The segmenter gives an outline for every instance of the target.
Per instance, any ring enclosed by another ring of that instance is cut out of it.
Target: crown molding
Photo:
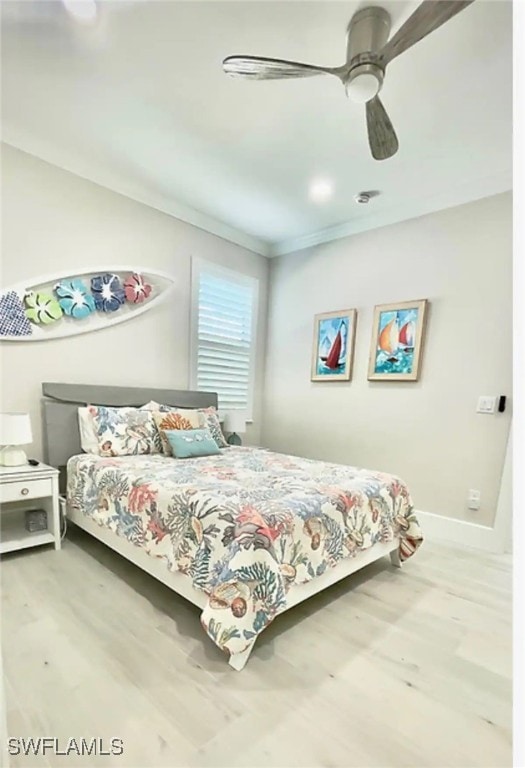
[[[392,206],[378,213],[301,236],[273,243],[269,255],[275,257],[302,250],[343,238],[450,208],[512,190],[512,170],[496,175],[497,176],[484,177],[464,185],[459,185],[445,192],[419,200]]]
[[[69,155],[29,135],[21,135],[20,131],[14,132],[4,125],[2,132],[2,141],[6,144],[71,173],[171,216],[230,242],[263,256],[271,258],[310,248],[336,240],[457,206],[512,190],[512,169],[496,175],[481,178],[438,194],[418,200],[410,200],[348,222],[297,237],[278,241],[273,243],[253,236],[213,217],[159,194],[133,185],[122,177],[101,168],[85,167],[77,156]]]
[[[19,131],[14,132],[4,125],[2,129],[2,142],[7,145],[84,179],[150,207],[265,257],[270,256],[271,248],[270,243],[262,239],[250,235],[198,210],[151,191],[139,188],[118,175],[103,169],[85,166],[81,159],[72,155],[67,156],[62,150],[58,151],[53,147],[28,135],[22,136]]]

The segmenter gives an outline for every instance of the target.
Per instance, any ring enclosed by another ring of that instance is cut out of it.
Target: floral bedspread
[[[200,619],[209,636],[222,649],[234,654],[243,651],[286,605],[286,593],[291,585],[307,582],[344,559],[379,542],[398,540],[401,560],[413,554],[423,539],[406,485],[393,475],[244,447],[231,447],[214,456],[179,460],[156,455],[109,458],[87,455],[72,457],[68,463],[68,503],[153,555],[165,559],[168,569],[189,575],[194,587],[205,592],[209,598]]]

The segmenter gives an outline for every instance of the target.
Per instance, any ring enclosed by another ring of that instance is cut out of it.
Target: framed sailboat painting
[[[423,338],[425,327],[427,300],[413,301],[381,305],[375,307],[368,375],[368,380],[416,381],[419,377]]]
[[[321,381],[350,380],[351,376],[353,360],[356,322],[357,311],[352,309],[319,314],[315,316],[311,376],[311,381]]]

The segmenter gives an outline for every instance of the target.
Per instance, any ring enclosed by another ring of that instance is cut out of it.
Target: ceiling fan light
[[[363,104],[370,100],[379,93],[382,85],[383,74],[379,67],[369,64],[365,64],[356,67],[351,71],[348,79],[345,84],[346,94],[354,102]]]
[[[346,94],[353,102],[362,104],[372,99],[379,91],[380,85],[376,77],[371,74],[362,74],[346,84]]]

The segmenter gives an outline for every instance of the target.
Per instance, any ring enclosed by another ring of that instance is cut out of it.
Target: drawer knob
[[[21,491],[21,495],[25,496],[29,493],[29,489],[27,488],[22,488]]]

